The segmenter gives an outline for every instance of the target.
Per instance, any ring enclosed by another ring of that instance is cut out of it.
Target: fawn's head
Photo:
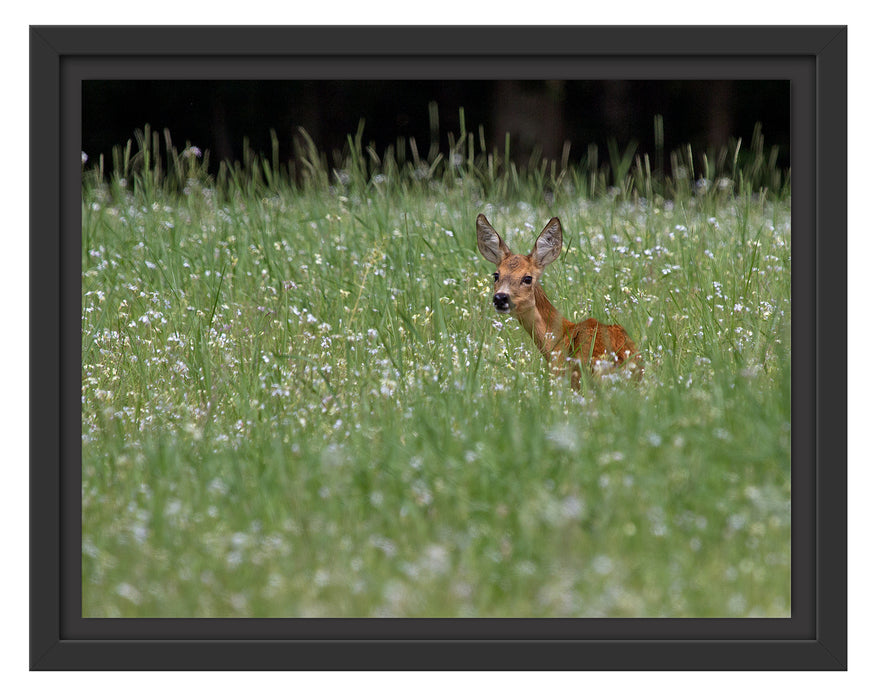
[[[535,305],[535,286],[539,280],[543,269],[557,258],[562,248],[562,231],[559,219],[555,217],[550,220],[538,237],[533,249],[529,255],[517,255],[512,253],[500,236],[492,227],[484,215],[479,214],[476,223],[478,249],[485,258],[496,265],[493,302],[498,313],[511,313],[518,317]]]

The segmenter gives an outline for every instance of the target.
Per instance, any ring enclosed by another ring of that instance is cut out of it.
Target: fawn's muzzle
[[[500,312],[505,312],[510,310],[510,299],[508,294],[502,293],[496,293],[493,297],[493,302],[497,311]]]

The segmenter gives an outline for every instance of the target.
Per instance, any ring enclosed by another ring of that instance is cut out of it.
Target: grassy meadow
[[[609,164],[541,160],[518,168],[463,127],[461,134],[421,155],[406,141],[381,154],[353,134],[348,152],[329,168],[304,135],[299,160],[287,168],[275,152],[207,174],[206,155],[148,130],[136,146],[117,151],[112,163],[84,162],[82,214],[82,600],[84,617],[785,617],[790,615],[790,205],[787,179],[757,133],[750,146],[704,156],[682,150],[668,155],[668,176],[630,148]],[[643,353],[647,373],[639,385],[595,376],[577,393],[553,376],[516,320],[496,314],[491,303],[492,267],[476,249],[475,218],[482,211],[516,252],[527,252],[551,215],[561,217],[565,251],[545,272],[542,285],[561,313],[574,322],[589,316],[624,325]]]

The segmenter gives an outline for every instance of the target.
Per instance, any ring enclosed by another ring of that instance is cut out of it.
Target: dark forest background
[[[148,124],[155,129],[168,129],[176,146],[190,144],[210,152],[212,169],[222,161],[242,161],[246,139],[251,150],[265,154],[270,153],[272,131],[277,135],[282,160],[294,157],[298,128],[304,128],[331,164],[347,147],[347,138],[364,121],[363,141],[381,152],[401,137],[414,140],[424,156],[434,136],[444,148],[448,133],[460,134],[460,109],[464,110],[467,131],[476,131],[482,125],[490,148],[504,149],[506,134],[510,134],[511,157],[521,164],[538,150],[546,158],[559,159],[566,141],[571,145],[569,162],[579,162],[593,143],[601,160],[608,158],[608,148],[631,144],[654,157],[688,143],[696,153],[717,151],[739,137],[748,148],[756,123],[760,123],[766,143],[779,147],[778,166],[789,168],[789,83],[785,81],[256,81],[86,81],[83,88],[83,150],[94,162],[101,153],[109,163],[112,147],[122,145]],[[435,135],[429,115],[431,103],[436,104],[437,123]],[[657,115],[662,117],[663,128],[659,134]]]

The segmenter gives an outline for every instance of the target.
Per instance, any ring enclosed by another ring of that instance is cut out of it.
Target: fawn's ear
[[[561,224],[558,218],[554,217],[548,223],[540,234],[530,255],[535,264],[543,268],[555,260],[559,255],[562,249],[562,231]]]
[[[487,260],[498,265],[506,258],[511,255],[511,251],[490,224],[483,214],[479,214],[476,223],[478,249]]]

